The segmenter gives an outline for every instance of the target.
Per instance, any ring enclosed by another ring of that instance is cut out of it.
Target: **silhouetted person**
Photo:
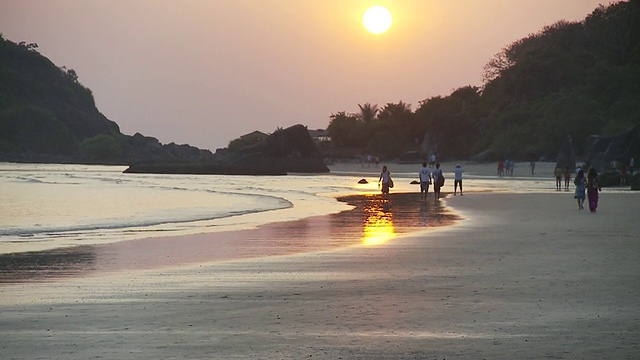
[[[389,190],[392,185],[391,184],[392,181],[390,173],[388,170],[386,165],[384,165],[382,169],[378,183],[379,187],[381,182],[382,184],[381,193],[384,194],[389,194]]]
[[[454,169],[454,197],[456,194],[458,185],[460,188],[460,193],[461,197],[463,195],[462,188],[462,174],[464,171],[461,167],[458,163]]]
[[[428,195],[429,186],[431,183],[431,172],[427,166],[427,162],[423,162],[422,167],[419,172],[419,176],[421,196],[421,200],[426,201],[427,193]]]
[[[574,199],[577,199],[578,207],[580,210],[584,208],[583,206],[585,198],[586,198],[585,194],[586,186],[586,179],[584,175],[584,170],[580,169],[577,174],[574,180],[574,183],[576,186],[574,197]]]
[[[440,192],[441,188],[444,184],[444,177],[441,169],[440,168],[440,163],[436,163],[435,166],[436,167],[433,171],[432,174],[434,185],[434,195],[437,201],[440,197]]]
[[[599,192],[602,190],[598,181],[598,174],[595,168],[591,167],[588,172],[587,179],[587,193],[589,205],[589,208],[592,213],[596,212],[598,206],[599,198]]]
[[[556,182],[556,189],[557,191],[561,191],[562,187],[562,179],[563,171],[560,167],[556,167],[554,171],[554,174]]]
[[[563,173],[565,186],[565,191],[568,191],[571,178],[571,171],[569,167],[565,167],[565,168]]]

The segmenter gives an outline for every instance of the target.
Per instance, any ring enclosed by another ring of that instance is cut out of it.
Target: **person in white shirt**
[[[427,162],[423,162],[422,167],[419,172],[420,187],[421,195],[421,199],[422,201],[426,201],[427,193],[428,195],[429,186],[431,183],[431,172],[427,166]]]
[[[382,187],[381,191],[383,195],[385,194],[389,194],[389,189],[394,186],[393,185],[393,181],[392,181],[390,172],[388,170],[386,164],[382,169],[378,183],[378,187],[382,182]]]
[[[444,184],[444,177],[441,169],[440,168],[440,163],[436,163],[435,166],[436,168],[432,171],[432,175],[434,186],[434,195],[436,200],[440,199],[440,194],[441,188]]]
[[[458,184],[460,188],[460,195],[463,196],[462,189],[462,173],[465,171],[461,168],[460,164],[457,164],[454,169],[454,196],[456,196]]]

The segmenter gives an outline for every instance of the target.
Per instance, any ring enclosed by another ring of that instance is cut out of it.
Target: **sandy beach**
[[[640,193],[603,190],[597,214],[578,209],[571,192],[468,192],[462,197],[449,195],[437,204],[432,197],[422,213],[418,194],[397,194],[379,214],[371,236],[367,235],[367,217],[363,212],[272,224],[260,239],[240,233],[227,237],[226,249],[237,249],[241,255],[203,249],[208,234],[170,240],[188,243],[190,250],[172,263],[160,245],[141,242],[100,247],[120,262],[56,279],[38,279],[0,284],[0,350],[3,359],[492,359],[636,359],[640,357],[640,225],[637,219]],[[431,214],[449,214],[447,226],[423,226]],[[494,165],[477,165],[482,174],[494,175]],[[335,165],[342,171],[360,171],[357,166]],[[282,238],[292,241],[290,245],[264,240]],[[327,238],[345,241],[327,247]],[[549,169],[541,168],[540,178],[547,179]],[[236,244],[250,240],[255,246]],[[140,260],[144,251],[149,260]]]

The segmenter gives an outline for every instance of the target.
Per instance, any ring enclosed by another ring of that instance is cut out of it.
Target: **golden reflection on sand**
[[[461,217],[448,211],[444,204],[431,198],[426,202],[420,202],[420,193],[394,193],[383,196],[376,194],[363,194],[342,197],[338,199],[355,207],[351,210],[329,215],[268,224],[254,229],[141,239],[100,245],[87,245],[37,252],[0,254],[0,284],[33,281],[48,281],[63,277],[83,276],[87,274],[108,271],[126,271],[134,269],[153,269],[244,258],[272,256],[322,250],[340,246],[359,244],[367,246],[378,246],[395,239],[398,235],[427,228],[451,225]]]
[[[363,233],[362,244],[369,246],[374,246],[383,244],[393,239],[396,235],[393,219],[393,214],[390,210],[389,199],[381,199],[378,201],[370,201],[364,208],[366,218],[363,225]]]

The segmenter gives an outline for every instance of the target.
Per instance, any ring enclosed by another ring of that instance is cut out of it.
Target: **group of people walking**
[[[590,212],[596,212],[598,205],[601,186],[598,181],[598,173],[596,169],[591,167],[585,175],[584,170],[580,169],[574,179],[575,191],[574,198],[577,199],[578,209],[584,209],[584,203],[588,198],[588,204]],[[435,163],[435,169],[430,169],[427,162],[423,162],[418,174],[420,186],[421,197],[421,201],[426,201],[430,185],[433,185],[434,197],[436,200],[440,199],[441,189],[444,185],[445,178],[440,163]],[[554,173],[556,180],[556,190],[568,189],[571,177],[571,173],[568,169],[561,169],[557,168]],[[382,194],[389,194],[389,189],[393,187],[393,183],[390,172],[385,164],[382,169],[378,183],[381,188]],[[462,188],[462,175],[464,171],[458,163],[453,170],[454,176],[454,197],[458,192],[458,187],[461,196],[463,195]]]
[[[427,163],[425,162],[419,172],[419,176],[421,195],[421,200],[426,201],[427,196],[430,185],[433,183],[434,187],[434,196],[436,200],[440,198],[441,189],[444,184],[445,179],[441,168],[440,167],[440,163],[435,163],[435,169],[431,170],[427,167]],[[458,186],[462,197],[462,177],[463,169],[458,163],[454,169],[454,196],[457,195]]]
[[[444,185],[445,179],[442,169],[440,167],[440,163],[435,163],[435,169],[432,170],[428,167],[427,162],[423,162],[422,167],[419,171],[418,175],[420,184],[421,198],[422,201],[426,201],[429,188],[429,186],[433,184],[434,196],[436,200],[440,199],[441,189]],[[389,189],[393,187],[393,180],[391,179],[391,175],[386,165],[384,165],[378,181],[378,186],[381,186],[381,190],[382,194],[389,194]],[[454,196],[456,196],[458,192],[458,187],[461,196],[463,195],[462,190],[462,173],[464,172],[460,164],[457,164],[453,171],[454,173]]]
[[[554,171],[554,175],[556,183],[556,191],[561,191],[563,188],[563,178],[564,180],[564,189],[565,191],[569,191],[571,176],[572,178],[572,172],[569,167],[565,167],[565,169],[559,168],[561,167],[556,167]]]
[[[592,213],[597,211],[599,197],[599,192],[601,191],[601,187],[598,181],[598,174],[595,168],[591,167],[588,171],[585,177],[584,170],[580,169],[577,174],[574,180],[574,183],[576,187],[574,198],[577,199],[578,209],[584,209],[584,202],[588,196],[588,200],[589,209]]]
[[[501,160],[498,162],[497,171],[497,175],[501,177],[506,175],[513,176],[515,168],[515,162],[512,161],[508,159],[506,160]],[[532,169],[532,175],[533,173],[533,167]]]

